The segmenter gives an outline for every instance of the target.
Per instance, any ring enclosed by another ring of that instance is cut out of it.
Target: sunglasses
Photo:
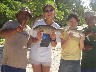
[[[46,10],[43,12],[53,12],[55,10],[52,9],[50,10]]]

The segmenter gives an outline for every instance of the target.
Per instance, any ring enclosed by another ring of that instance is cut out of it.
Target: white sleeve
[[[30,31],[30,36],[35,37],[33,38],[37,37],[37,32],[33,30],[33,27]]]
[[[37,37],[37,32],[32,29],[39,25],[39,24],[38,20],[37,23],[36,21],[30,31],[30,36],[35,37]]]
[[[61,41],[60,36],[60,32],[56,32],[56,41],[57,43],[56,48],[61,48]]]
[[[56,42],[60,42],[61,41],[60,37],[60,33],[58,32],[56,32]]]
[[[56,32],[56,42],[60,42],[61,41],[60,36],[60,32]],[[60,26],[56,23],[55,22],[53,26],[57,28],[55,29],[60,29]]]
[[[57,43],[56,48],[61,48],[61,41],[60,36],[60,32],[56,32],[56,41]],[[60,29],[60,26],[56,23],[52,26],[56,27],[56,29]]]

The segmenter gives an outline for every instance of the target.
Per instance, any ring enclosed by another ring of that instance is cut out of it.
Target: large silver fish
[[[80,31],[76,30],[67,30],[68,35],[70,33],[72,33],[74,37],[76,37],[80,38],[80,36],[83,36],[84,38],[84,34]]]
[[[37,27],[33,28],[33,30],[38,31],[43,31],[45,33],[49,34],[53,32],[63,32],[65,30],[63,29],[56,29],[55,27],[47,25],[38,25],[40,26],[35,26]]]
[[[65,30],[67,29],[65,28],[56,29],[55,27],[47,25],[38,25],[40,26],[36,26],[36,27],[32,29],[38,32],[39,31],[43,31],[45,33],[49,34],[53,32],[60,32],[63,38],[64,34],[64,32],[67,31],[68,35],[70,32],[72,33],[74,37],[76,37],[80,38],[80,36],[85,36],[79,31],[71,30]]]

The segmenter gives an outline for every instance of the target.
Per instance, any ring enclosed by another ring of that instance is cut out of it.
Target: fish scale
[[[40,26],[35,26],[37,27],[33,28],[33,30],[38,31],[43,31],[45,33],[49,34],[53,32],[61,32],[65,30],[63,29],[56,29],[55,27],[47,25],[38,25]]]

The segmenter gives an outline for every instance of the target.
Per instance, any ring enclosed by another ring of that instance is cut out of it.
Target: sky
[[[84,5],[88,5],[89,4],[89,0],[82,0],[82,2],[85,2]]]
[[[89,8],[89,0],[83,0],[81,1],[85,3],[82,5],[86,7],[87,5]]]

